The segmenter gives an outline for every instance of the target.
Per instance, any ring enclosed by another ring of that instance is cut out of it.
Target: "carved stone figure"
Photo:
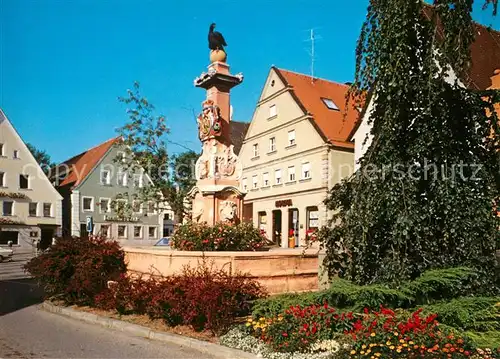
[[[223,155],[217,157],[217,166],[218,172],[221,176],[226,177],[231,177],[235,173],[236,167],[237,158],[233,151],[233,145],[226,148]]]
[[[227,201],[221,201],[220,204],[221,206],[219,212],[220,216],[219,216],[221,221],[226,222],[232,222],[236,219],[237,209],[237,205],[235,202],[226,200]]]
[[[217,137],[221,135],[222,125],[220,115],[220,108],[211,100],[207,100],[203,102],[203,108],[201,113],[197,119],[199,135],[199,139],[203,142],[209,139]]]
[[[200,200],[195,200],[193,203],[192,219],[193,221],[198,223],[202,217],[204,211],[203,206],[203,202],[199,201]]]

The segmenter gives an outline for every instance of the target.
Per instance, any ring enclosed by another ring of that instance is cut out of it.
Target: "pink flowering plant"
[[[189,222],[180,226],[173,235],[171,241],[171,246],[176,249],[186,251],[255,251],[260,250],[264,247],[268,240],[264,233],[255,227],[250,223],[242,223],[235,225],[220,222],[213,226],[193,222]]]

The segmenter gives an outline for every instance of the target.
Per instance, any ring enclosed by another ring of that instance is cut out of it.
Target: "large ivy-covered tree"
[[[185,213],[184,197],[195,184],[194,165],[198,155],[187,147],[185,152],[171,156],[168,155],[167,144],[171,142],[168,138],[170,131],[166,124],[166,120],[164,116],[156,114],[154,105],[141,95],[139,82],[135,82],[133,89],[127,91],[127,97],[120,97],[119,100],[128,106],[127,110],[128,122],[117,130],[125,146],[127,156],[124,167],[140,166],[145,170],[154,185],[144,187],[138,199],[155,203],[158,209],[164,209],[167,203],[173,211],[177,220],[183,220]],[[117,163],[123,163],[122,158],[118,158]]]
[[[474,39],[471,15],[473,0],[435,0],[432,7],[419,0],[371,0],[358,43],[355,80],[351,94],[357,99],[370,98],[374,109],[369,113],[373,139],[355,174],[334,187],[326,201],[327,206],[335,213],[331,227],[322,231],[321,238],[327,250],[325,264],[331,275],[338,275],[361,284],[381,282],[395,283],[416,277],[427,269],[464,265],[476,267],[488,273],[484,279],[492,279],[495,262],[495,247],[499,237],[499,222],[492,203],[499,193],[499,136],[498,119],[491,104],[500,100],[497,91],[472,91],[465,88],[450,77],[451,69],[461,78],[467,72],[470,61],[469,47]]]

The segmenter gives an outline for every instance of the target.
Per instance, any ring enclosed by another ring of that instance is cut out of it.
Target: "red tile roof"
[[[291,88],[299,104],[305,112],[313,116],[313,123],[325,140],[336,146],[350,149],[354,149],[354,144],[349,141],[349,135],[355,125],[359,116],[359,112],[350,105],[346,106],[346,96],[349,89],[349,85],[318,78],[312,80],[310,76],[282,69],[274,68],[284,83]],[[327,107],[323,101],[322,98],[332,100],[340,110],[332,110]]]
[[[491,86],[491,77],[496,69],[500,68],[500,32],[477,23],[473,22],[475,40],[470,46],[471,64],[467,73],[462,80],[469,89],[480,90],[484,90]],[[430,20],[432,18],[433,6],[426,5],[423,10],[425,17]],[[438,38],[442,41],[443,35],[443,27],[439,19],[437,19]]]
[[[112,146],[119,141],[119,137],[117,137],[109,140],[78,155],[77,155],[58,165],[59,169],[69,169],[69,172],[64,179],[62,179],[58,186],[63,186],[71,184],[73,188],[80,184],[108,151]]]

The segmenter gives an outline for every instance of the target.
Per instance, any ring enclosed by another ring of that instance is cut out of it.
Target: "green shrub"
[[[412,281],[404,283],[400,290],[412,299],[412,305],[428,304],[443,299],[450,299],[465,295],[470,295],[476,293],[472,289],[479,274],[475,270],[464,267],[456,267],[453,268],[429,270],[425,272],[419,277]]]
[[[253,317],[266,317],[278,315],[293,305],[309,306],[327,303],[337,308],[358,311],[365,308],[377,309],[382,305],[391,308],[404,308],[408,309],[423,304],[436,303],[445,299],[451,299],[472,293],[469,289],[477,275],[475,271],[460,267],[450,269],[432,270],[425,272],[418,278],[413,281],[405,283],[398,289],[378,284],[374,285],[358,285],[343,279],[335,278],[328,289],[312,293],[279,295],[254,302]]]
[[[467,297],[455,299],[447,302],[442,302],[422,307],[426,313],[434,313],[438,314],[438,321],[457,329],[485,332],[490,331],[500,331],[500,298],[490,297]]]
[[[250,223],[243,223],[236,225],[222,223],[218,223],[214,226],[210,226],[205,223],[201,224],[192,222],[189,222],[182,225],[177,229],[172,237],[171,242],[172,247],[179,250],[188,251],[253,251],[261,249],[266,243],[267,239],[264,234]]]
[[[477,346],[481,348],[500,348],[500,331],[481,332],[467,331],[463,333],[470,338],[474,343]]]

